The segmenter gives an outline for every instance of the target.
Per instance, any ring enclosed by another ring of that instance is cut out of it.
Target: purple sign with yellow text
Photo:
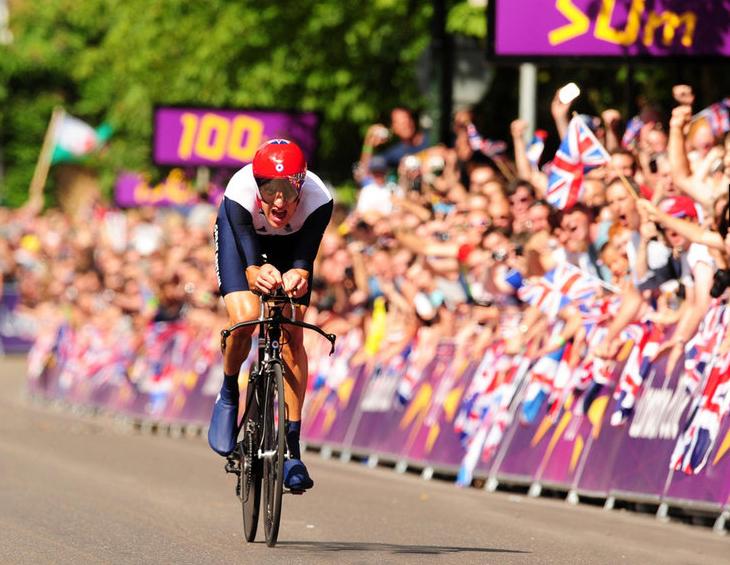
[[[125,208],[143,206],[187,206],[195,204],[200,198],[193,185],[187,181],[181,169],[173,169],[165,180],[157,184],[153,185],[142,175],[135,173],[122,173],[117,179],[115,186],[115,201],[118,206]]]
[[[730,56],[730,11],[725,1],[656,0],[495,0],[493,17],[494,31],[494,53],[499,56],[515,56],[519,57],[566,56],[619,57],[628,56]]]
[[[154,120],[154,160],[157,165],[239,167],[251,161],[258,147],[267,140],[277,138],[287,138],[299,143],[308,160],[312,158],[316,147],[317,114],[310,112],[294,113],[284,112],[244,111],[192,108],[161,107],[156,109]]]

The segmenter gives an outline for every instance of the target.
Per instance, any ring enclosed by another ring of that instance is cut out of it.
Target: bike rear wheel
[[[268,368],[270,372],[266,381],[266,391],[264,395],[263,436],[262,448],[265,452],[263,460],[264,506],[264,526],[267,545],[271,547],[276,544],[280,524],[283,488],[283,470],[286,451],[284,387],[282,363],[276,361],[272,361]]]
[[[263,414],[260,408],[258,400],[259,395],[255,394],[256,381],[249,382],[249,388],[247,392],[247,407],[245,419],[242,425],[242,439],[240,447],[240,468],[241,472],[240,479],[240,494],[242,505],[244,532],[246,542],[254,542],[257,531],[262,487],[262,478],[263,470],[261,461],[258,457],[262,426],[262,418]]]

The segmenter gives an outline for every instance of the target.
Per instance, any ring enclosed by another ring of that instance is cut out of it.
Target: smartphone
[[[652,158],[651,158],[648,164],[650,172],[653,174],[656,174],[658,170],[657,162],[656,157]]]
[[[560,103],[567,104],[571,102],[580,95],[580,89],[574,82],[570,82],[561,88],[558,92],[558,96]]]

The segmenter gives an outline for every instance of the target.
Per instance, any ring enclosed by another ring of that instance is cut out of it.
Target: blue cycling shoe
[[[284,486],[290,490],[299,491],[307,490],[313,487],[314,483],[309,475],[306,467],[300,459],[289,459],[284,462]]]
[[[219,395],[213,408],[208,434],[208,442],[210,446],[214,451],[223,456],[227,456],[234,450],[236,443],[237,422],[238,416],[238,404],[231,404],[222,400]]]

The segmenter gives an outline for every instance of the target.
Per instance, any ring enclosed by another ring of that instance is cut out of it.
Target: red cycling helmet
[[[303,152],[297,144],[285,139],[273,139],[262,145],[257,151],[253,160],[253,175],[260,186],[263,179],[287,179],[296,189],[300,190],[305,178],[307,167]]]

